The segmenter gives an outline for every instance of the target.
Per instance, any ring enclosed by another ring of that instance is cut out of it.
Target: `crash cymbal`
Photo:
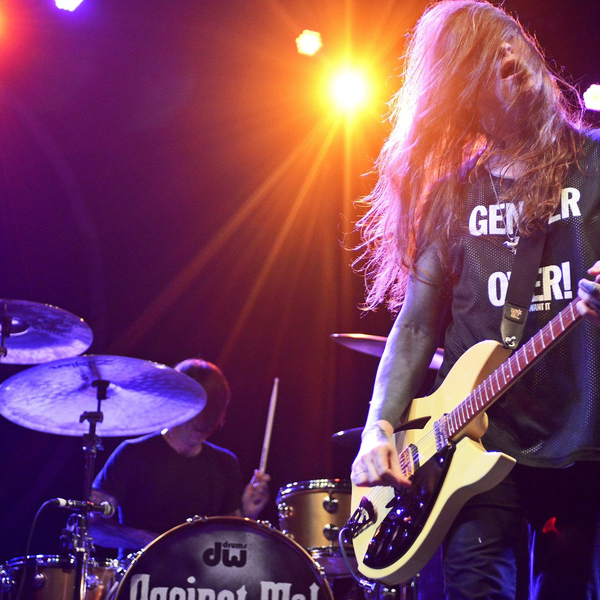
[[[79,423],[81,413],[97,411],[98,386],[93,383],[100,380],[109,382],[106,397],[100,405],[104,420],[96,425],[99,436],[124,436],[145,434],[182,423],[196,415],[206,404],[206,394],[201,385],[190,377],[164,365],[139,359],[116,356],[86,355],[52,362],[30,368],[11,377],[0,385],[0,414],[17,424],[30,429],[59,435],[80,436],[88,431],[89,422]]]
[[[332,435],[332,441],[340,445],[351,447],[357,449],[360,447],[362,434],[364,429],[363,427],[359,427],[346,430],[339,431]],[[411,421],[398,425],[393,432],[396,433],[409,429],[422,429],[431,418],[426,416],[410,420]]]
[[[359,427],[346,430],[339,431],[333,434],[331,438],[333,442],[339,445],[353,448],[354,449],[359,449],[361,441],[361,437],[364,427]]]
[[[0,300],[0,330],[6,355],[0,349],[0,363],[11,364],[36,364],[76,356],[86,351],[92,343],[93,335],[88,325],[80,318],[67,311],[51,305],[19,300]]]
[[[387,339],[386,337],[380,336],[357,333],[352,333],[348,334],[331,334],[331,338],[338,343],[349,348],[372,356],[381,357],[383,353]],[[430,364],[430,368],[435,369],[439,369],[443,359],[443,349],[438,348]]]
[[[370,335],[358,333],[351,333],[347,334],[331,334],[331,338],[338,343],[349,348],[372,356],[381,357],[387,340],[387,338],[382,336]]]

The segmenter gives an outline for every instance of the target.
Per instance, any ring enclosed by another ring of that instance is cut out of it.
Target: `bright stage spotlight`
[[[368,89],[367,82],[363,74],[357,71],[347,69],[333,76],[331,87],[331,92],[334,100],[338,107],[347,111],[353,110],[358,108],[366,102]]]
[[[80,5],[83,0],[55,0],[56,6],[60,9],[68,10],[73,11]]]
[[[588,89],[583,95],[584,105],[589,110],[600,111],[600,84],[592,84]]]
[[[319,32],[308,30],[304,30],[296,39],[296,43],[298,51],[301,54],[312,56],[318,52],[322,46],[321,36]]]

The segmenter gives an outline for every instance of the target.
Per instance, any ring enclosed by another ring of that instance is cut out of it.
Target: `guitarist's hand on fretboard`
[[[400,466],[397,449],[394,442],[392,425],[386,421],[378,421],[365,428],[362,438],[361,446],[352,467],[351,476],[353,483],[358,486],[364,486],[389,485],[401,487],[410,487],[410,482],[403,474]]]
[[[577,308],[581,315],[590,320],[600,327],[600,261],[598,261],[587,271],[591,276],[595,277],[594,281],[582,279],[579,283],[578,295],[583,302],[578,303]]]

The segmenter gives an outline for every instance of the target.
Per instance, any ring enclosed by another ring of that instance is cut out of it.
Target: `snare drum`
[[[117,589],[115,600],[239,600],[245,598],[252,600],[267,598],[286,600],[334,600],[329,586],[316,564],[305,550],[271,526],[239,517],[194,518],[166,532],[132,558]]]
[[[75,578],[75,560],[73,556],[36,555],[16,558],[3,565],[0,587],[2,591],[1,600],[22,600],[72,600],[74,592]],[[104,600],[115,581],[119,563],[115,560],[98,561],[89,560],[87,567],[85,600]]]
[[[348,575],[348,570],[339,548],[338,533],[350,516],[351,506],[351,483],[347,480],[338,480],[319,479],[289,484],[279,490],[277,501],[280,529],[306,549],[324,569],[327,575],[332,577]],[[347,548],[347,554],[353,556],[353,548]]]

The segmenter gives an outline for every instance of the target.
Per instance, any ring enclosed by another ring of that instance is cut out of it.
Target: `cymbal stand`
[[[107,398],[107,389],[111,382],[104,380],[97,380],[92,382],[92,386],[97,388],[97,411],[85,411],[80,417],[79,422],[89,421],[89,433],[83,435],[83,448],[85,455],[84,488],[83,498],[89,502],[91,498],[92,485],[94,476],[94,467],[97,451],[102,449],[101,439],[96,433],[96,425],[104,420],[101,410],[101,401]],[[83,508],[81,514],[77,515],[72,540],[72,547],[75,557],[75,578],[73,594],[73,600],[85,600],[87,569],[91,547],[91,539],[89,535],[89,509]]]
[[[0,358],[7,357],[7,349],[5,345],[5,341],[10,337],[11,332],[12,320],[10,316],[4,314],[0,316],[0,328],[1,332],[0,347]]]

